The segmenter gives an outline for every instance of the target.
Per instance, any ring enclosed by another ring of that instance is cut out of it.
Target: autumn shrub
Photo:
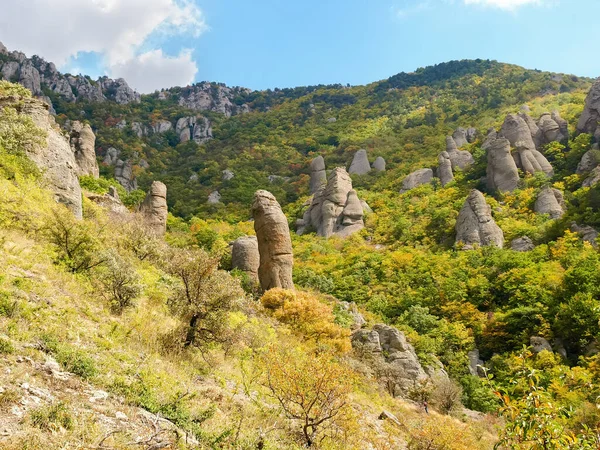
[[[47,406],[43,406],[33,410],[30,414],[30,420],[32,425],[43,430],[53,432],[53,433],[61,431],[61,429],[69,430],[73,429],[75,422],[73,415],[65,403],[60,402],[55,404]]]
[[[264,307],[271,312],[274,317],[281,322],[288,325],[294,330],[319,345],[329,346],[340,352],[346,352],[350,350],[349,331],[336,324],[336,319],[331,306],[322,302],[315,296],[307,292],[287,290],[276,288],[268,291],[262,296],[261,301]]]
[[[104,294],[108,300],[112,311],[116,313],[120,313],[132,304],[133,300],[141,294],[142,288],[140,277],[137,273],[134,265],[114,250],[107,250],[102,257],[103,264],[96,269],[96,278],[103,287]]]

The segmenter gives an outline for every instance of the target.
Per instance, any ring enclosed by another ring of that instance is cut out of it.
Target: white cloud
[[[494,7],[506,10],[510,10],[512,11],[522,6],[529,5],[541,5],[551,3],[547,0],[464,0],[465,5],[480,5]]]
[[[421,12],[426,11],[432,8],[431,2],[428,0],[425,0],[410,4],[406,2],[402,7],[393,7],[392,10],[394,15],[398,18],[403,19],[407,17]]]
[[[112,66],[110,75],[116,78],[124,78],[130,85],[135,87],[140,93],[150,93],[168,86],[184,86],[189,84],[193,81],[198,69],[191,57],[191,51],[187,50],[182,51],[178,57],[167,57],[160,49],[147,52],[121,63]]]
[[[37,54],[61,66],[80,52],[96,52],[104,57],[107,70],[110,74],[140,61],[143,55],[137,56],[144,42],[152,33],[162,33],[168,35],[183,34],[197,36],[207,28],[200,10],[191,0],[20,0],[3,2],[0,18],[0,39],[10,49],[18,49],[29,55]],[[188,52],[176,58],[165,58],[161,52],[160,57],[163,61],[192,62]],[[145,62],[154,61],[155,66],[158,59],[156,52],[149,52],[153,54],[145,58]],[[172,83],[166,79],[167,85]],[[178,75],[174,70],[173,75]]]

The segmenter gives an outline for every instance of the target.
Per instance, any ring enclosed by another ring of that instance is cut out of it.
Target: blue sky
[[[72,21],[101,17],[105,21],[95,37],[94,31],[89,32],[89,42],[77,43],[78,36],[72,36],[74,42],[68,46],[38,42],[29,36],[6,38],[9,17],[0,23],[0,39],[9,47],[37,53],[51,60],[53,56],[59,60],[59,67],[96,76],[104,73],[114,76],[123,76],[141,91],[201,80],[217,81],[259,89],[333,83],[363,84],[382,79],[399,72],[454,59],[487,58],[534,68],[594,77],[600,76],[599,44],[597,19],[600,15],[600,0],[590,0],[245,0],[21,0],[25,3],[39,4],[72,3]],[[57,31],[51,25],[46,32],[43,18],[37,25],[37,36]],[[140,1],[145,13],[138,17],[128,8]],[[68,29],[60,42],[70,41]],[[98,3],[105,5],[102,10],[95,10]],[[20,34],[17,29],[7,35]]]

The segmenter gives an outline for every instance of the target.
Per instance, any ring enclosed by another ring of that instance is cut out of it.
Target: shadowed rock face
[[[561,142],[568,141],[568,125],[566,121],[562,119],[557,111],[552,112],[554,113],[544,113],[538,121],[539,133],[538,146],[542,146],[554,141]]]
[[[577,128],[579,132],[595,135],[600,128],[598,124],[600,121],[600,78],[593,85],[587,96],[584,110],[579,120]]]
[[[517,167],[527,173],[534,174],[537,172],[542,172],[549,176],[553,176],[553,168],[544,155],[537,150],[523,147],[518,147],[512,154]]]
[[[447,152],[442,152],[438,158],[438,176],[440,180],[443,187],[454,179],[452,169],[451,161],[449,156]]]
[[[252,213],[260,257],[260,263],[258,274],[261,287],[263,292],[276,287],[287,289],[294,289],[292,278],[293,256],[290,234],[287,219],[283,213],[279,204],[273,195],[267,191],[260,190],[255,193],[252,209]]]
[[[596,168],[592,170],[587,178],[583,181],[582,186],[585,187],[590,187],[594,186],[600,182],[600,166],[597,166]]]
[[[153,235],[162,236],[166,233],[166,226],[168,211],[166,196],[167,196],[167,189],[165,184],[158,181],[154,181],[142,204],[140,206],[140,211],[144,217],[146,225]]]
[[[327,183],[326,168],[323,156],[319,156],[314,158],[310,165],[310,189],[311,195],[318,191],[321,187]]]
[[[192,116],[180,118],[177,122],[175,130],[179,137],[180,142],[185,142],[192,140],[199,144],[203,144],[212,139],[213,138],[211,122],[207,118],[200,116],[197,117]]]
[[[491,214],[491,208],[486,202],[482,193],[476,190],[472,190],[465,202],[458,216],[456,226],[456,244],[462,243],[465,249],[471,249],[477,246],[494,246],[502,248],[504,243],[504,236],[502,231],[495,222]]]
[[[428,168],[424,168],[413,172],[406,177],[403,181],[402,188],[400,194],[406,192],[418,186],[425,184],[431,183],[433,177],[433,173],[432,169]]]
[[[138,188],[137,180],[133,173],[133,163],[129,160],[124,161],[118,158],[115,165],[115,179],[129,192],[130,192]]]
[[[579,234],[584,242],[589,242],[593,247],[597,248],[598,246],[597,239],[599,235],[598,231],[590,226],[584,225],[581,226],[574,222],[572,222],[570,228],[572,232]]]
[[[27,156],[44,172],[44,176],[57,201],[66,205],[78,218],[82,218],[82,194],[77,173],[78,167],[74,154],[68,141],[59,130],[53,118],[49,113],[47,105],[38,100],[30,99],[23,99],[21,111],[32,118],[33,122],[46,133],[45,143],[41,145],[34,145],[27,149]],[[10,104],[12,100],[0,98],[0,108],[4,105],[5,100]]]
[[[260,264],[260,257],[257,238],[254,236],[245,236],[239,238],[232,243],[232,268],[241,270],[247,274],[252,280],[259,281],[258,272]]]
[[[527,236],[522,237],[518,238],[511,241],[511,249],[515,251],[521,252],[525,252],[533,250],[535,246],[532,240]]]
[[[471,153],[467,151],[459,151],[454,138],[451,136],[446,137],[446,151],[448,154],[451,161],[453,170],[459,169],[464,170],[470,166],[474,163],[474,159]],[[465,142],[466,144],[466,137]]]
[[[351,174],[363,175],[371,171],[371,167],[369,163],[367,154],[366,150],[362,149],[356,152],[348,172]]]
[[[95,144],[96,138],[89,124],[84,125],[78,121],[74,121],[69,125],[68,129],[70,133],[70,144],[74,153],[78,168],[78,176],[87,175],[99,178],[99,169],[96,158],[95,149]]]
[[[560,219],[564,213],[564,209],[565,205],[563,195],[559,190],[549,187],[542,190],[537,197],[534,208],[535,212],[541,214],[548,214],[553,219]]]
[[[489,142],[487,150],[487,188],[491,191],[506,191],[511,192],[517,188],[519,180],[518,169],[510,151],[510,143],[507,139],[502,138]]]
[[[508,114],[502,126],[500,136],[505,138],[509,141],[511,146],[528,149],[535,149],[536,146],[532,136],[531,130],[526,121],[521,116],[514,114]]]
[[[580,175],[590,172],[600,163],[600,151],[593,149],[586,152],[579,163],[577,168],[576,173]]]

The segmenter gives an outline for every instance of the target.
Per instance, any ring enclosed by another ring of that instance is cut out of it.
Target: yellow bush
[[[346,352],[350,350],[349,331],[337,325],[331,306],[321,302],[317,297],[306,292],[285,290],[276,287],[266,292],[261,299],[263,306],[272,312],[273,316],[279,321],[290,326],[293,330],[302,334],[319,345],[331,346],[340,352]]]

